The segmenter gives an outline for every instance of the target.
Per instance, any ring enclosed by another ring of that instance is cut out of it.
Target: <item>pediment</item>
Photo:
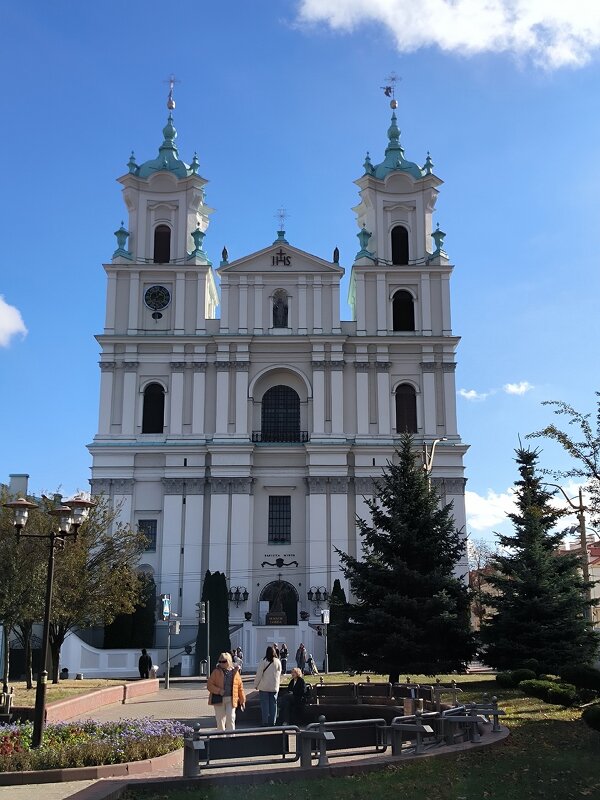
[[[272,274],[276,275],[303,274],[326,274],[340,276],[344,274],[344,269],[338,264],[327,261],[283,242],[278,242],[264,249],[235,260],[223,265],[216,271],[220,274]]]

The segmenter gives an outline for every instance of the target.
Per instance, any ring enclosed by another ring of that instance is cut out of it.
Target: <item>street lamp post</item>
[[[48,674],[47,667],[49,643],[49,637],[55,558],[55,549],[64,547],[66,537],[72,537],[76,539],[79,528],[95,503],[81,498],[72,498],[66,504],[47,512],[58,520],[58,530],[53,530],[49,533],[23,533],[28,517],[29,511],[38,508],[37,504],[30,502],[23,498],[14,501],[5,503],[3,507],[12,508],[14,513],[14,525],[18,541],[23,537],[49,540],[50,545],[48,557],[41,658],[37,681],[34,716],[34,727],[32,737],[32,748],[38,748],[42,745],[45,717],[46,693]]]
[[[431,473],[433,468],[433,464],[436,446],[440,441],[447,441],[447,437],[441,437],[433,440],[428,451],[427,442],[423,442],[423,469],[427,478],[429,486],[431,486]]]
[[[587,546],[587,537],[585,515],[586,508],[583,502],[583,497],[582,488],[580,487],[578,493],[578,505],[574,504],[573,500],[569,497],[561,486],[553,483],[545,483],[545,485],[551,486],[560,490],[568,504],[574,511],[578,519],[579,524],[580,544],[582,555],[581,557],[583,580],[589,586],[584,590],[587,601],[591,601],[591,589],[589,585],[590,579]],[[592,610],[590,605],[586,605],[585,614],[587,621],[592,623]]]

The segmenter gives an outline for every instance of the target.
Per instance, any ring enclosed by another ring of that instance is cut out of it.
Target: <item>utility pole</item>
[[[209,607],[210,605],[208,600],[204,601],[200,601],[199,608],[200,624],[206,624],[207,659],[207,679],[210,674],[210,612]]]

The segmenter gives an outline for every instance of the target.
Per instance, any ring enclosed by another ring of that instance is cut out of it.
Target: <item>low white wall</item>
[[[60,664],[60,669],[66,667],[69,671],[69,677],[74,678],[77,673],[82,673],[85,678],[128,678],[139,677],[138,662],[141,653],[141,649],[109,649],[105,650],[92,647],[79,638],[76,634],[72,633],[67,636],[61,649]],[[160,665],[164,659],[164,651],[156,649],[147,649],[152,659],[153,664]],[[160,675],[164,669],[161,665]]]

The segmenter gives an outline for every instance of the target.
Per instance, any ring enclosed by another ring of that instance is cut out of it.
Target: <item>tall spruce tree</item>
[[[357,519],[363,542],[363,556],[361,560],[340,552],[342,566],[356,601],[348,605],[349,621],[345,629],[339,632],[339,641],[348,666],[361,671],[370,670],[385,674],[412,673],[432,674],[463,669],[474,653],[474,644],[469,625],[469,592],[463,581],[456,577],[455,570],[465,550],[463,538],[455,526],[450,504],[440,507],[439,497],[413,450],[411,436],[404,435],[396,464],[389,463],[377,485],[375,498],[366,501],[372,518],[371,523]]]
[[[207,569],[204,579],[201,600],[209,603],[208,623],[199,622],[196,643],[196,666],[199,671],[200,661],[207,659],[207,624],[210,628],[210,655],[211,669],[216,666],[219,653],[230,651],[231,647],[229,632],[229,622],[228,593],[225,574],[218,572],[212,573]]]
[[[329,599],[330,613],[330,621],[327,632],[328,638],[328,652],[329,670],[333,672],[342,670],[345,666],[343,653],[340,643],[340,634],[346,628],[348,621],[348,606],[344,589],[342,587],[339,579],[335,579]]]
[[[482,640],[487,647],[485,659],[490,666],[500,669],[511,669],[521,666],[527,659],[537,659],[542,672],[559,673],[564,666],[591,663],[597,650],[598,639],[586,621],[585,610],[589,603],[584,592],[585,586],[579,570],[579,557],[575,554],[558,554],[557,550],[564,533],[554,527],[565,512],[550,506],[552,494],[544,489],[543,478],[537,474],[538,451],[520,448],[515,451],[520,479],[515,482],[517,511],[509,516],[514,526],[514,534],[496,536],[505,552],[493,559],[494,572],[486,578],[496,591],[487,596],[486,605],[493,610],[493,615],[485,620],[481,630]]]

